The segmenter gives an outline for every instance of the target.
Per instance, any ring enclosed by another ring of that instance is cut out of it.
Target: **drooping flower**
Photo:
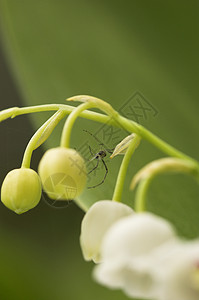
[[[152,268],[151,264],[152,260],[150,258],[151,253],[159,246],[175,238],[175,232],[171,224],[167,221],[150,213],[141,213],[130,216],[118,221],[109,229],[104,237],[101,248],[102,263],[95,268],[94,275],[95,279],[100,283],[114,289],[119,288],[123,289],[125,293],[132,297],[139,297],[148,298],[156,296],[156,290],[154,287],[154,282],[150,272],[147,271]]]
[[[97,202],[93,205],[92,205],[84,217],[82,222],[81,229],[80,243],[85,260],[92,260],[95,262],[99,262],[101,258],[101,245],[103,238],[105,234],[112,225],[117,221],[122,218],[133,214],[133,210],[127,205],[109,200],[104,200]]]

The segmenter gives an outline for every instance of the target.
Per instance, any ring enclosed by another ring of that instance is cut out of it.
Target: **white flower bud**
[[[85,260],[92,260],[96,263],[100,261],[101,245],[103,238],[105,234],[111,226],[117,221],[122,218],[132,214],[133,210],[127,205],[109,200],[105,200],[94,203],[88,211],[84,217],[82,222],[81,229],[80,243]]]

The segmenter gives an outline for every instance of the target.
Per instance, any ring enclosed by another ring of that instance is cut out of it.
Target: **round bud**
[[[39,203],[41,196],[42,188],[40,179],[38,175],[34,170],[27,168],[21,168],[19,169],[15,169],[9,172],[5,178],[2,185],[1,190],[1,200],[5,206],[12,210],[18,214],[23,213],[35,207]]]
[[[42,183],[44,190],[51,199],[58,200],[72,200],[79,196],[85,187],[86,183],[87,175],[86,168],[84,160],[77,151],[73,149],[62,147],[56,147],[48,150],[44,155],[41,160],[39,164],[38,170]]]

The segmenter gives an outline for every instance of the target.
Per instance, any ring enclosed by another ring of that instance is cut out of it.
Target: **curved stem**
[[[118,126],[122,128],[129,131],[129,132],[138,134],[142,138],[147,140],[169,156],[171,156],[191,161],[198,166],[199,165],[197,161],[186,155],[180,151],[171,146],[142,126],[133,121],[127,119],[127,118],[120,116],[118,112],[113,109],[109,104],[102,100],[91,96],[83,95],[79,95],[68,99],[68,101],[78,101],[88,103],[93,103],[93,107],[96,107],[100,109],[106,113],[113,119],[114,123],[120,125]]]
[[[65,117],[66,113],[67,112],[63,110],[59,110],[44,123],[35,133],[32,137],[27,146],[25,150],[21,166],[23,168],[30,168],[31,157],[34,150],[40,146],[49,136],[58,123]]]
[[[131,133],[135,133],[139,134],[139,124],[138,124],[135,122],[121,116],[119,114],[110,104],[98,98],[92,96],[84,95],[79,95],[77,96],[76,96],[66,99],[68,101],[77,101],[85,103],[92,103],[92,107],[95,108],[97,108],[106,113],[110,118],[112,124],[110,125],[114,124],[114,126],[119,127],[123,129],[127,130]]]
[[[135,206],[134,208],[136,212],[141,212],[146,211],[146,196],[148,189],[149,186],[152,179],[152,176],[151,178],[147,177],[142,180],[141,181],[138,186],[137,188],[135,200]]]
[[[79,95],[66,99],[66,101],[77,101],[85,103],[89,103],[93,105],[91,107],[100,109],[100,110],[104,112],[111,117],[117,122],[118,116],[119,118],[119,113],[114,109],[113,108],[110,104],[105,101],[95,97],[86,95]]]
[[[149,186],[151,182],[157,175],[168,172],[176,173],[180,172],[188,174],[194,177],[196,179],[195,180],[199,181],[199,167],[195,165],[192,161],[185,160],[177,158],[164,158],[157,160],[150,163],[142,168],[134,177],[131,183],[131,189],[133,189],[138,182],[138,185],[135,198],[135,209],[138,213],[139,212],[146,210],[146,196]]]
[[[129,132],[133,132],[137,134],[141,137],[149,142],[158,148],[163,152],[170,156],[187,160],[189,160],[198,165],[198,162],[192,158],[180,151],[175,148],[167,143],[157,136],[145,128],[143,126],[136,123],[121,116],[119,116],[119,123],[121,123],[125,129],[129,131]]]
[[[84,111],[80,112],[79,116],[85,118],[95,121],[103,123],[109,122],[109,124],[120,128],[123,128],[131,133],[136,133],[144,139],[151,143],[158,148],[163,152],[170,156],[180,158],[191,161],[198,165],[198,162],[192,158],[186,155],[180,151],[176,149],[142,126],[133,121],[119,115],[116,111],[112,109],[112,107],[103,101],[94,97],[90,97],[95,100],[95,105],[90,107],[97,107],[105,111],[110,116],[108,116],[90,111]],[[37,112],[46,111],[50,111],[57,110],[61,108],[66,111],[67,114],[70,114],[76,107],[71,106],[67,105],[55,104],[51,104],[47,105],[42,105],[31,107],[20,108],[14,107],[0,112],[0,122],[8,118],[13,118],[18,115]],[[89,96],[77,96],[72,98],[72,99],[80,101],[79,99],[83,97],[89,99]],[[97,100],[100,100],[100,105],[97,102]],[[103,105],[103,109],[99,106]]]
[[[195,163],[199,163],[192,158],[186,155],[182,152],[178,150],[164,141],[160,138],[142,126],[140,126],[140,134],[142,137],[143,138],[147,140],[158,148],[163,152],[171,156],[187,160],[190,160],[194,162]]]
[[[83,103],[74,109],[72,113],[70,114],[65,123],[62,133],[61,139],[60,146],[63,147],[69,148],[70,140],[70,139],[72,128],[76,119],[79,117],[80,113],[87,109],[92,107],[93,105],[90,103]]]
[[[115,188],[112,199],[114,201],[120,202],[124,184],[125,179],[126,175],[127,169],[129,165],[130,160],[141,139],[140,138],[138,135],[135,135],[135,136],[131,142],[125,154],[121,164],[120,169],[118,174],[116,183]]]
[[[1,122],[9,118],[14,118],[21,115],[32,113],[44,112],[51,111],[57,111],[61,109],[65,110],[66,114],[70,114],[76,107],[68,105],[52,104],[48,104],[50,105],[42,105],[26,107],[18,108],[20,107],[14,107],[0,111],[0,122]],[[102,123],[106,123],[108,122],[112,125],[116,127],[120,127],[121,126],[113,121],[109,116],[101,114],[96,112],[86,110],[82,112],[81,112],[79,116],[90,120],[95,121]]]
[[[19,115],[33,113],[39,112],[52,111],[56,111],[60,109],[70,110],[70,106],[69,105],[57,104],[42,104],[44,105],[40,105],[25,107],[19,108],[17,107],[13,113],[11,117],[12,118],[13,118]]]

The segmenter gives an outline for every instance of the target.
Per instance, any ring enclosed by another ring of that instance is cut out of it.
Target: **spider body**
[[[103,163],[105,170],[105,174],[103,180],[99,183],[93,186],[88,187],[88,189],[94,188],[104,183],[105,180],[108,173],[108,169],[106,164],[104,160],[104,159],[107,155],[107,151],[108,153],[112,153],[112,150],[107,149],[101,150],[98,153],[94,154],[93,153],[91,147],[89,146],[90,153],[94,157],[89,160],[91,161],[95,159],[97,160],[96,166],[91,170],[88,173],[88,175],[93,172],[93,171],[97,169],[98,166],[100,161]],[[86,132],[90,134],[99,144],[104,146],[104,144],[99,141],[96,136],[93,135],[93,134],[86,130],[83,130]]]
[[[99,159],[100,160],[104,158],[104,156],[105,158],[107,154],[106,153],[104,150],[99,151],[95,156],[95,159]]]

